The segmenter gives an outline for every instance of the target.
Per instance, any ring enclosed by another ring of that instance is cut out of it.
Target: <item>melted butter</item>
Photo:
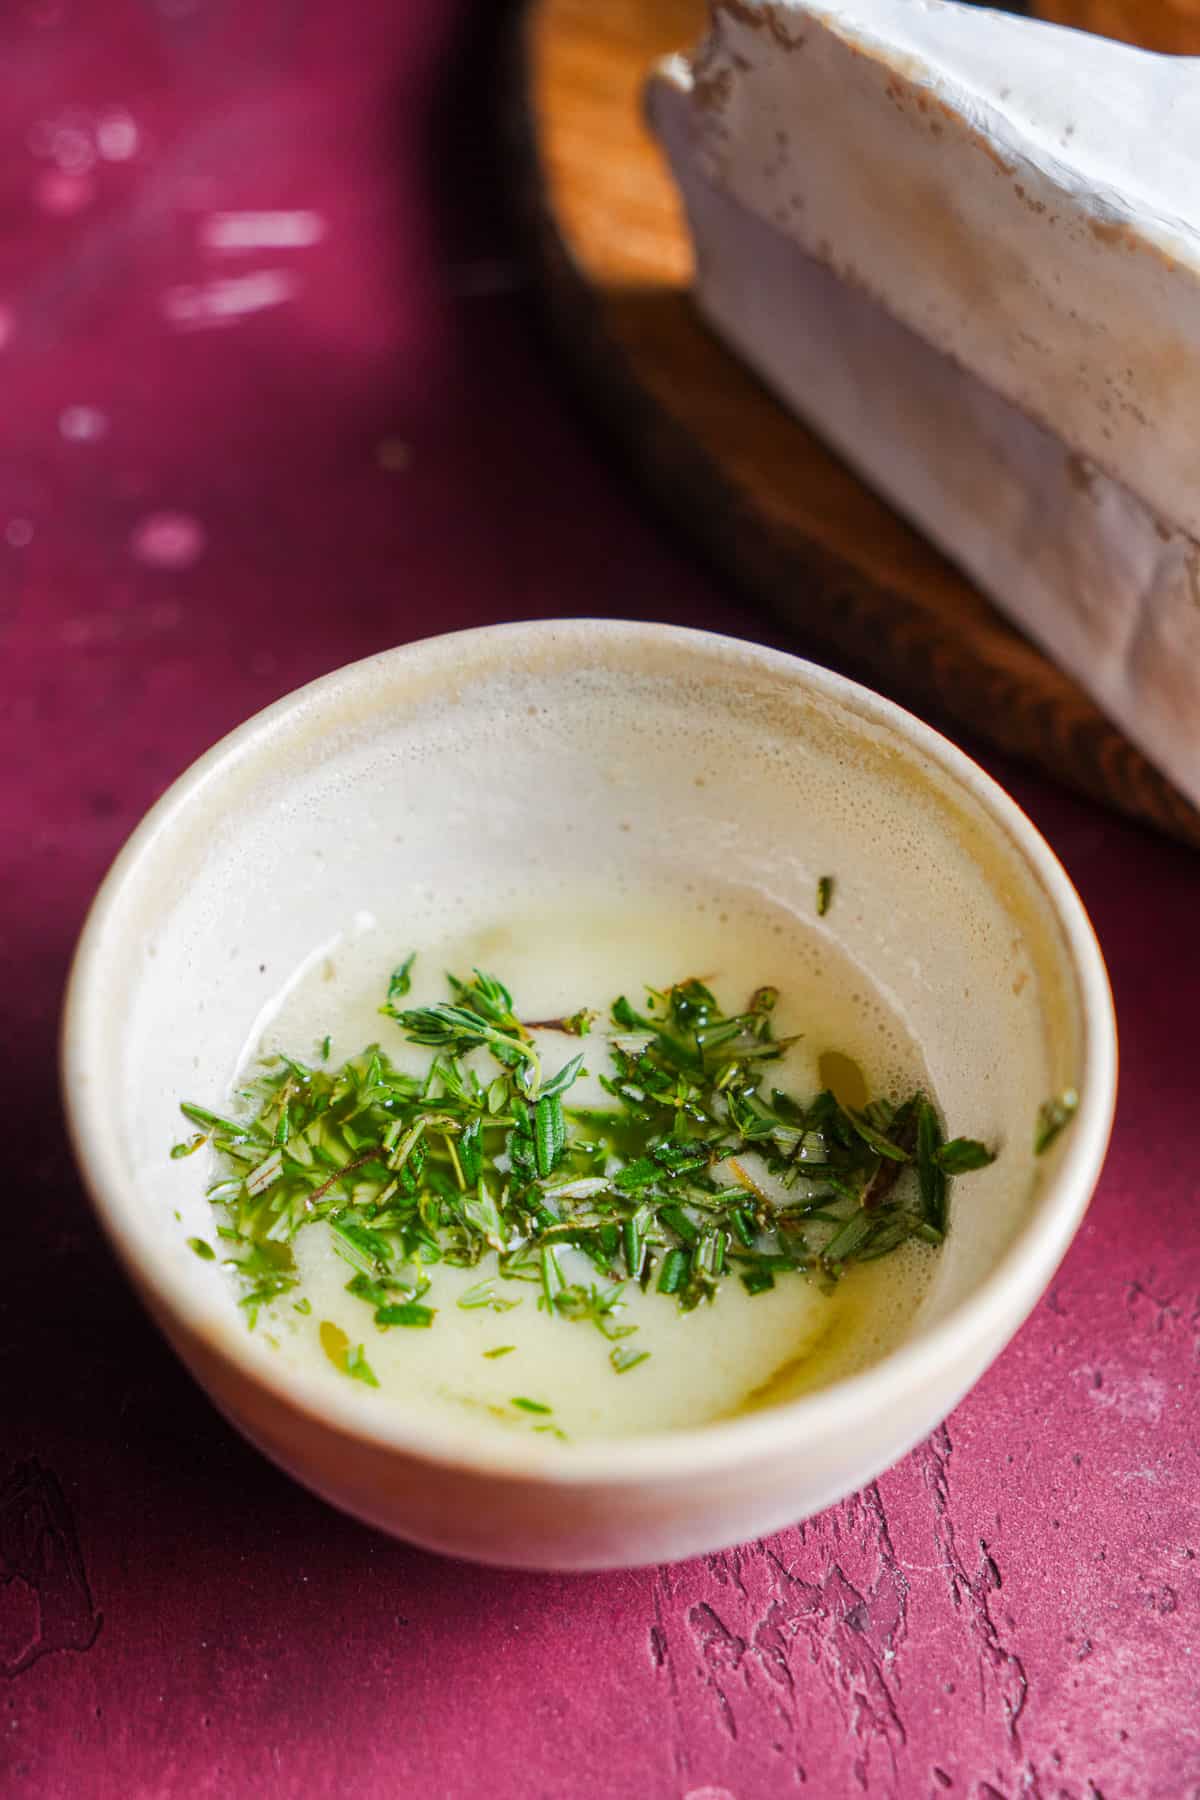
[[[453,1417],[474,1430],[609,1437],[691,1427],[780,1404],[853,1373],[887,1353],[909,1333],[936,1259],[919,1246],[853,1269],[832,1291],[800,1275],[781,1275],[772,1291],[752,1297],[728,1274],[715,1303],[681,1315],[671,1299],[627,1285],[621,1322],[638,1328],[623,1344],[650,1352],[649,1360],[618,1376],[609,1364],[610,1343],[593,1325],[565,1321],[539,1310],[537,1285],[496,1281],[496,1295],[519,1302],[507,1312],[459,1308],[456,1298],[495,1270],[488,1260],[472,1270],[434,1264],[423,1303],[437,1310],[430,1330],[378,1329],[370,1308],[344,1290],[352,1272],[334,1250],[327,1227],[314,1224],[293,1240],[301,1287],[262,1312],[283,1356],[298,1365],[345,1371],[347,1354],[360,1346],[379,1383],[377,1402],[412,1415]],[[282,1047],[304,1056],[330,1031],[332,1064],[379,1040],[398,1066],[421,1071],[428,1063],[378,1011],[392,966],[416,947],[411,1005],[445,998],[444,973],[481,966],[507,982],[524,1017],[549,1020],[591,1005],[603,1012],[619,992],[641,1005],[646,981],[661,987],[703,972],[723,1004],[734,1009],[766,982],[782,990],[774,1021],[777,1036],[798,1038],[767,1081],[803,1098],[828,1085],[849,1105],[880,1094],[898,1099],[929,1080],[920,1053],[898,1016],[816,925],[741,894],[718,897],[653,891],[587,896],[554,911],[517,909],[502,922],[483,917],[474,932],[440,941],[433,920],[396,920],[345,935],[327,962],[309,969],[287,990],[248,1061]],[[609,1067],[602,1026],[581,1042],[557,1032],[537,1032],[538,1051],[549,1074],[583,1048],[588,1074],[571,1093],[576,1105],[613,1105],[596,1078]],[[575,1251],[562,1253],[567,1280],[596,1281],[595,1268]],[[519,1397],[551,1410],[534,1414],[514,1404]],[[312,1314],[297,1314],[293,1303],[303,1294]]]
[[[869,1086],[865,1075],[857,1062],[840,1050],[831,1049],[822,1052],[818,1059],[820,1085],[831,1090],[842,1105],[857,1109],[865,1107],[871,1097]]]
[[[331,1363],[341,1372],[345,1372],[347,1355],[350,1345],[348,1334],[330,1320],[323,1320],[320,1324],[318,1332],[320,1346]]]

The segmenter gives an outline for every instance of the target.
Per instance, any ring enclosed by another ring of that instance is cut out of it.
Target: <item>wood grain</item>
[[[941,714],[1008,752],[1036,762],[1095,798],[1200,846],[1200,815],[1114,727],[1076,684],[1023,637],[946,561],[778,403],[702,324],[690,304],[691,251],[675,190],[641,117],[641,89],[655,58],[697,42],[705,26],[700,0],[529,0],[519,23],[509,121],[521,199],[548,314],[572,370],[637,474],[691,540],[744,589],[802,625],[807,642],[919,708]]]
[[[1045,19],[1121,40],[1155,51],[1191,55],[1200,54],[1200,0],[1040,0],[1034,10]]]

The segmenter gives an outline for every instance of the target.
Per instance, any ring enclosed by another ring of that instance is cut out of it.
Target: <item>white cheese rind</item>
[[[1200,546],[1097,466],[804,252],[793,236],[761,219],[712,183],[693,155],[693,101],[688,70],[676,62],[656,83],[652,112],[682,187],[697,248],[697,299],[704,314],[778,394],[971,576],[984,591],[1087,688],[1144,752],[1200,805]]]
[[[1036,21],[928,0],[851,0],[846,4],[717,0],[711,34],[695,59],[685,158],[720,188],[844,278],[1188,533],[1200,535],[1200,62],[1149,54]]]

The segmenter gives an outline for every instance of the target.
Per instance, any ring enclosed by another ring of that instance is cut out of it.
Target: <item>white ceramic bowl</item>
[[[957,749],[895,706],[823,670],[752,645],[658,626],[572,621],[495,628],[414,644],[332,674],[269,708],[211,750],[157,804],[119,856],[96,901],[79,945],[63,1023],[63,1077],[71,1138],[102,1224],[153,1317],[222,1411],[275,1461],[332,1502],[402,1538],[479,1560],[526,1567],[585,1569],[683,1557],[764,1533],[817,1511],[893,1463],[948,1413],[1012,1336],[1043,1293],[1080,1222],[1103,1163],[1116,1094],[1116,1030],[1104,964],[1080,901],[1051,851],[1014,803]],[[702,880],[718,854],[723,877],[811,918],[816,877],[835,869],[839,901],[821,924],[901,1009],[922,1046],[945,1113],[1003,1148],[956,1214],[932,1289],[903,1345],[864,1373],[781,1408],[697,1430],[561,1447],[544,1438],[485,1442],[450,1423],[434,1428],[330,1370],[293,1374],[245,1325],[226,1275],[185,1248],[212,1223],[194,1163],[169,1161],[180,1095],[220,1091],[283,976],[362,909],[396,908],[408,883],[452,883],[461,842],[497,873],[612,867]],[[1038,1103],[1069,1084],[1081,1090],[1079,1115],[1047,1157],[1031,1154]]]

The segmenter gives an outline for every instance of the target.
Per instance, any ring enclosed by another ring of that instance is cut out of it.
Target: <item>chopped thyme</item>
[[[248,1322],[299,1284],[292,1242],[308,1224],[323,1223],[347,1269],[346,1292],[370,1309],[377,1329],[430,1329],[439,1308],[425,1302],[440,1263],[479,1274],[456,1298],[457,1308],[502,1313],[522,1303],[514,1284],[528,1284],[538,1308],[563,1321],[591,1324],[608,1343],[612,1368],[624,1374],[649,1356],[624,1343],[637,1329],[624,1321],[630,1286],[672,1299],[682,1312],[716,1300],[723,1282],[735,1275],[751,1297],[771,1292],[784,1275],[811,1279],[828,1289],[852,1263],[875,1261],[911,1240],[940,1245],[947,1227],[949,1182],[994,1161],[994,1151],[970,1138],[945,1139],[934,1105],[925,1094],[845,1105],[828,1089],[803,1100],[772,1085],[772,1068],[793,1042],[772,1029],[779,991],[760,986],[742,1012],[726,1014],[702,979],[647,991],[643,1010],[618,997],[590,1062],[605,1096],[603,1104],[572,1106],[572,1090],[585,1073],[583,1052],[544,1069],[533,1031],[584,1035],[598,1015],[585,1011],[535,1025],[522,1021],[509,990],[493,975],[449,976],[449,1002],[408,1009],[413,955],[391,974],[383,1013],[428,1054],[423,1075],[402,1072],[378,1044],[336,1067],[312,1067],[284,1055],[269,1057],[239,1094],[245,1116],[232,1118],[186,1102],[182,1110],[198,1132],[173,1155],[210,1143],[219,1161],[210,1194],[225,1266],[235,1272]],[[341,1372],[376,1386],[362,1347],[328,1319],[318,1328],[322,1349]],[[1078,1100],[1070,1093],[1042,1110],[1039,1153],[1065,1124]],[[540,1402],[516,1399],[520,1410],[547,1411]],[[500,1358],[516,1347],[503,1344],[481,1354]]]
[[[387,995],[386,1011],[391,1008],[396,1000],[406,997],[411,990],[411,973],[417,953],[413,952],[391,973]]]
[[[518,1346],[512,1345],[503,1345],[483,1352],[483,1356],[487,1359],[497,1359],[515,1351]]]
[[[187,1244],[200,1259],[208,1261],[215,1260],[215,1252],[210,1244],[205,1240],[197,1236],[187,1238]]]
[[[345,1372],[350,1376],[372,1387],[379,1387],[378,1380],[365,1357],[363,1346],[360,1345],[347,1351],[345,1357]]]
[[[459,1309],[470,1310],[487,1308],[500,1314],[521,1305],[520,1299],[510,1299],[496,1294],[494,1279],[488,1278],[460,1294],[457,1299]]]
[[[942,1172],[951,1176],[973,1172],[991,1165],[996,1159],[996,1154],[978,1141],[960,1138],[943,1145],[935,1154],[937,1163]]]
[[[1035,1132],[1034,1149],[1038,1156],[1045,1154],[1074,1117],[1079,1105],[1079,1095],[1075,1089],[1068,1089],[1043,1103],[1039,1110]]]
[[[523,1411],[534,1414],[545,1415],[551,1414],[553,1410],[549,1405],[524,1397],[513,1397],[510,1404]]]
[[[823,917],[829,912],[833,897],[835,885],[834,877],[830,875],[823,875],[819,880],[817,886],[817,909],[818,915]]]
[[[589,1034],[594,1023],[601,1015],[593,1009],[584,1008],[571,1015],[554,1019],[526,1022],[526,1030],[552,1030],[575,1036],[583,1037]]]

